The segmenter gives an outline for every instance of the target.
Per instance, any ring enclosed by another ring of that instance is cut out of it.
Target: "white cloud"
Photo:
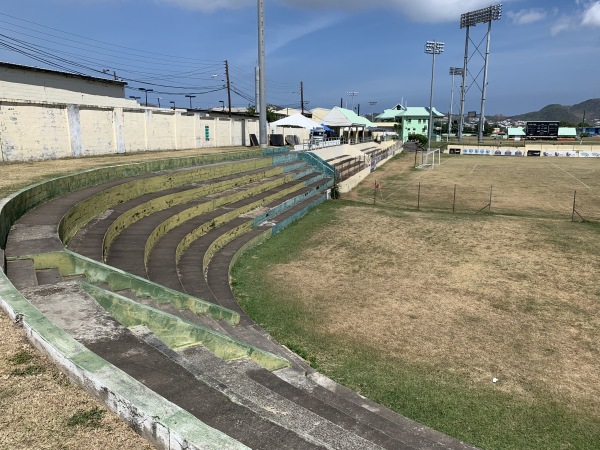
[[[237,9],[249,6],[256,3],[256,1],[248,0],[154,0],[158,3],[174,4],[183,8],[187,9],[204,11],[205,12],[212,12],[221,9]]]
[[[273,52],[285,46],[289,43],[315,32],[329,27],[340,20],[342,17],[330,16],[326,16],[324,17],[320,17],[309,23],[305,22],[293,25],[288,25],[276,28],[269,37],[269,52]]]
[[[530,9],[524,9],[517,12],[508,11],[508,16],[514,24],[519,25],[525,25],[533,23],[538,22],[545,19],[547,15],[546,11],[540,8],[534,8]]]
[[[574,24],[573,18],[568,16],[563,16],[556,21],[552,26],[550,30],[552,36],[555,36],[560,33],[568,30],[572,28]]]
[[[349,10],[386,9],[394,9],[405,15],[412,21],[433,23],[459,20],[461,14],[470,11],[490,6],[490,0],[368,0],[275,0],[280,4],[308,10],[329,10],[332,14],[336,11],[345,12]],[[210,12],[220,9],[235,9],[245,7],[255,7],[256,0],[154,0],[161,3],[171,3],[189,9],[193,9]]]
[[[597,1],[587,7],[583,14],[582,21],[581,20],[582,25],[600,27],[600,1]]]

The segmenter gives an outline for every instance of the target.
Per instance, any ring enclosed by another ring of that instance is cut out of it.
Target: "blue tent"
[[[335,131],[333,130],[325,125],[325,124],[322,123],[321,125],[325,130],[326,131],[331,132]]]

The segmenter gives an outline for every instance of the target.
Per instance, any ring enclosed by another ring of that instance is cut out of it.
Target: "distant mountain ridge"
[[[572,106],[568,106],[557,104],[550,104],[538,111],[517,115],[512,117],[513,120],[532,121],[537,120],[546,121],[544,120],[565,121],[575,123],[580,123],[583,119],[585,110],[585,118],[587,123],[591,120],[600,118],[600,99],[590,99]]]

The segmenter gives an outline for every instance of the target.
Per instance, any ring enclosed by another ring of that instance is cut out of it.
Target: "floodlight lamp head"
[[[430,54],[439,54],[443,52],[444,50],[444,45],[446,45],[442,42],[432,41],[427,41],[425,47],[425,53]]]
[[[490,22],[493,20],[498,20],[501,18],[502,8],[502,4],[496,4],[498,5],[491,6],[478,10],[462,14],[460,20],[460,29],[464,28],[474,26],[478,23],[485,23]]]

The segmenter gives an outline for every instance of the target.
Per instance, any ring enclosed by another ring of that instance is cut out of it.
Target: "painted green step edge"
[[[225,361],[249,358],[267,370],[272,371],[291,366],[289,361],[273,354],[233,339],[202,326],[192,323],[160,310],[137,302],[128,298],[93,285],[84,281],[78,280],[77,283],[119,322],[124,326],[130,328],[138,326],[144,326],[150,330],[157,336],[169,347],[175,350],[201,345],[206,348]]]
[[[178,205],[183,204],[197,200],[202,197],[215,194],[237,187],[241,185],[260,181],[266,178],[283,174],[282,168],[266,168],[259,173],[243,176],[237,178],[190,189],[184,192],[179,192],[155,198],[136,206],[125,212],[115,219],[106,232],[103,241],[102,248],[103,256],[105,259],[111,246],[122,231],[139,220],[152,214],[169,208]]]
[[[241,215],[260,207],[286,195],[302,188],[305,185],[301,182],[263,198],[221,215],[208,222],[201,224],[181,239],[176,249],[176,263],[178,263],[183,253],[198,239],[212,229],[220,226],[236,218]],[[184,221],[179,221],[175,224],[177,225]],[[167,220],[172,221],[175,216]],[[185,220],[190,220],[194,217],[191,217]],[[215,208],[222,205],[216,205]]]
[[[176,291],[142,278],[74,253],[68,250],[24,256],[18,259],[32,259],[36,270],[58,268],[62,276],[85,275],[89,283],[107,283],[115,291],[130,289],[137,297],[149,297],[158,303],[169,303],[179,310],[188,309],[198,315],[206,315],[215,320],[224,320],[233,325],[239,324],[240,318],[239,313],[207,301]]]
[[[49,356],[51,360],[68,373],[70,378],[89,392],[102,400],[105,405],[134,427],[142,435],[161,448],[223,450],[249,450],[246,446],[223,433],[210,427],[186,411],[165,399],[116,367],[89,350],[48,319],[27,300],[10,282],[4,273],[0,272],[0,305],[12,320],[19,322],[29,341],[39,350]]]
[[[64,194],[121,178],[139,175],[156,171],[169,170],[210,164],[227,161],[233,161],[267,156],[268,152],[263,152],[257,149],[247,151],[207,154],[183,157],[173,157],[135,163],[119,164],[88,169],[77,173],[62,176],[30,185],[12,194],[4,200],[0,200],[0,247],[5,248],[6,239],[12,224],[26,212],[40,204]]]
[[[181,186],[192,183],[209,181],[215,178],[236,174],[251,170],[272,166],[272,157],[237,161],[213,165],[201,166],[181,172],[170,172],[157,174],[153,176],[129,181],[106,189],[81,201],[66,212],[59,224],[59,236],[63,243],[67,244],[77,232],[81,228],[103,212],[118,204],[128,201],[139,196]]]

